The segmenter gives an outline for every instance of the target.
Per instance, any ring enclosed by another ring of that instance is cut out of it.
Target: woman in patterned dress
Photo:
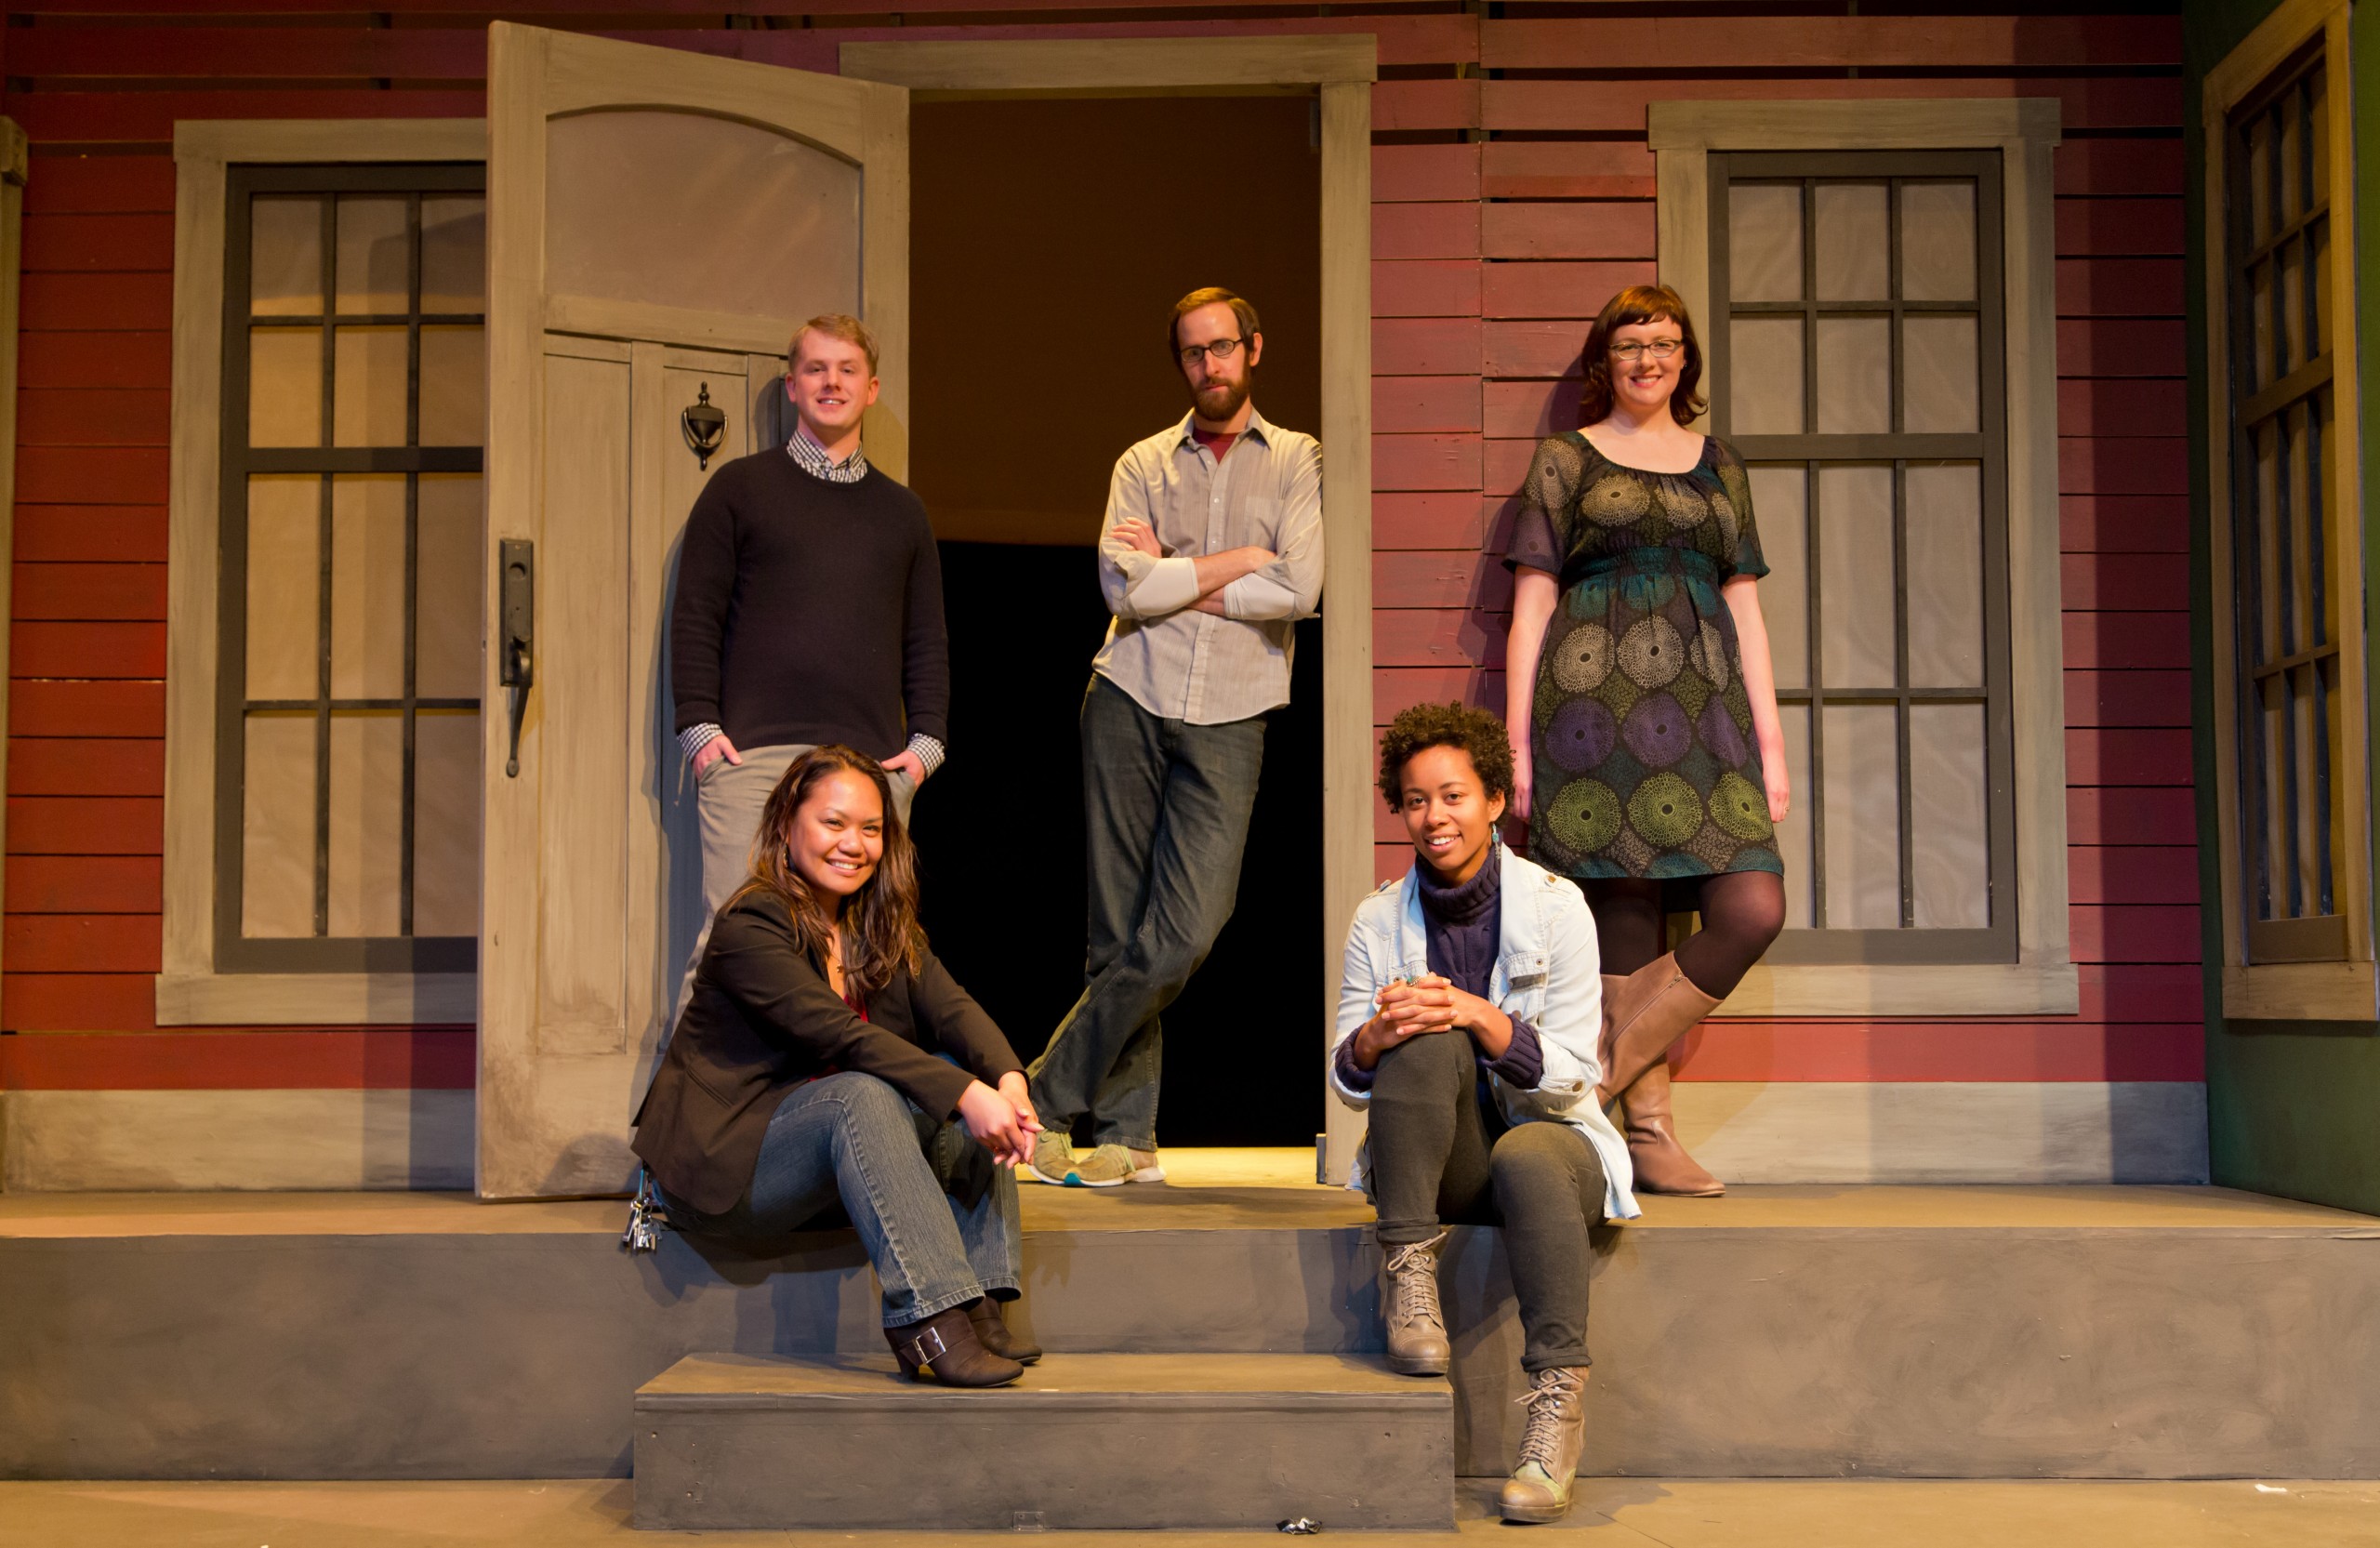
[[[1605,987],[1602,1101],[1618,1101],[1641,1191],[1708,1196],[1724,1188],[1680,1146],[1672,1126],[1667,1051],[1734,988],[1783,926],[1782,867],[1773,826],[1786,815],[1789,795],[1768,645],[1754,585],[1765,573],[1744,467],[1732,447],[1687,429],[1700,412],[1701,350],[1682,300],[1666,286],[1633,286],[1615,295],[1588,333],[1581,430],[1548,438],[1538,446],[1505,561],[1516,573],[1507,658],[1508,716],[1515,753],[1515,814],[1528,820],[1531,858],[1582,885],[1597,923]],[[1698,910],[1703,925],[1673,953],[1663,951],[1667,913]]]

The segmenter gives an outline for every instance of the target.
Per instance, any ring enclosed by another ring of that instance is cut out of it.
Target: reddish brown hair
[[[1193,290],[1175,303],[1169,323],[1169,357],[1180,364],[1179,323],[1189,313],[1209,304],[1228,304],[1234,314],[1243,340],[1254,339],[1262,331],[1258,314],[1251,302],[1225,288],[1210,286]]]
[[[757,892],[770,893],[785,904],[791,918],[796,943],[824,978],[829,945],[840,924],[847,999],[862,1006],[905,964],[914,974],[920,967],[926,940],[919,920],[919,886],[914,845],[893,805],[887,778],[879,762],[843,745],[828,744],[813,748],[794,761],[768,798],[753,846],[751,873],[728,904]],[[831,899],[822,899],[791,862],[790,846],[795,816],[816,786],[840,770],[862,774],[877,787],[882,810],[882,854],[874,875],[839,911]]]
[[[798,370],[802,338],[807,333],[814,332],[858,346],[866,354],[871,377],[878,373],[879,347],[871,330],[858,318],[848,314],[829,313],[813,317],[797,329],[788,345],[787,357],[788,370]]]
[[[1590,329],[1583,350],[1584,380],[1581,396],[1580,423],[1582,427],[1596,424],[1610,415],[1613,402],[1608,352],[1613,333],[1623,326],[1666,320],[1676,322],[1683,337],[1685,361],[1670,403],[1673,416],[1681,426],[1688,426],[1706,410],[1707,403],[1696,392],[1705,365],[1697,332],[1681,297],[1665,285],[1637,285],[1624,288],[1610,298]]]

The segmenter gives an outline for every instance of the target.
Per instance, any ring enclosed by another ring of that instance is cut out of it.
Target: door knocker
[[[698,403],[682,410],[681,422],[686,443],[697,456],[699,469],[707,471],[708,459],[720,449],[727,421],[724,413],[709,402],[707,382],[700,384]]]

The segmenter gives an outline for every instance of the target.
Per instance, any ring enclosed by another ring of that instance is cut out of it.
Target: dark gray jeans
[[[1588,1366],[1589,1226],[1603,1221],[1606,1183],[1601,1162],[1582,1134],[1563,1122],[1533,1121],[1508,1128],[1495,1106],[1469,1035],[1459,1031],[1414,1037],[1382,1056],[1375,1073],[1369,1107],[1369,1177],[1382,1247],[1425,1240],[1446,1224],[1501,1225],[1525,1336],[1524,1369]]]
[[[1232,912],[1262,764],[1265,726],[1263,717],[1207,726],[1152,715],[1122,690],[1094,673],[1081,712],[1089,915],[1085,988],[1027,1073],[1037,1112],[1051,1132],[1064,1133],[1088,1114],[1094,1142],[1155,1150],[1161,1052],[1160,1012],[1176,999],[1206,958]]]

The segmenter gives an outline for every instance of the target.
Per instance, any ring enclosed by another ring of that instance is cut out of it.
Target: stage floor
[[[1329,1532],[1325,1541],[1380,1548],[1434,1542],[1588,1543],[1606,1548],[1998,1548],[2011,1541],[2088,1543],[2094,1548],[2191,1548],[2258,1543],[2307,1548],[2380,1544],[2380,1483],[1584,1479],[1569,1519],[1512,1538],[1492,1516],[1493,1484],[1464,1484],[1456,1533]],[[630,1488],[626,1479],[468,1483],[0,1483],[0,1548],[78,1548],[136,1543],[187,1548],[401,1548],[435,1544],[464,1548],[615,1548],[681,1541],[713,1548],[822,1548],[827,1541],[862,1548],[920,1548],[953,1542],[1015,1541],[1017,1533],[637,1532],[628,1524]],[[1134,1541],[1171,1548],[1244,1548],[1270,1533],[1064,1533],[1064,1543],[1097,1548]]]

